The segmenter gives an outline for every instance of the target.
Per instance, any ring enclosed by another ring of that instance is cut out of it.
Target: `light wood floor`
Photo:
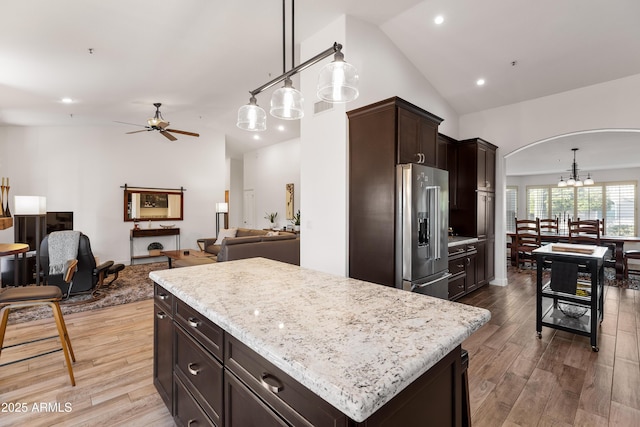
[[[473,426],[640,426],[640,367],[638,346],[640,339],[640,291],[607,288],[604,319],[597,354],[591,351],[588,338],[544,328],[542,340],[536,339],[534,275],[528,272],[509,271],[509,287],[487,286],[464,298],[461,302],[487,308],[492,312],[492,320],[462,345],[470,354],[469,374]],[[173,426],[173,421],[152,384],[153,330],[153,302],[149,300],[110,308],[65,316],[77,360],[74,369],[77,385],[70,387],[62,352],[0,368],[0,405],[26,403],[26,413],[0,412],[0,426],[18,425],[41,426]],[[40,334],[55,335],[54,322],[41,320],[8,327],[5,345]],[[33,406],[43,404],[60,404],[60,412],[35,412]],[[2,352],[2,362],[18,358],[19,350],[9,349]],[[29,352],[56,347],[56,341],[31,345]],[[65,413],[65,404],[70,404],[71,410]]]
[[[508,287],[486,286],[459,301],[489,309],[493,315],[491,320],[462,345],[470,354],[469,382],[473,427],[491,426],[640,426],[640,365],[639,361],[640,323],[640,291],[606,287],[604,317],[598,341],[599,352],[591,352],[589,338],[544,327],[541,339],[537,339],[535,328],[535,273],[528,271],[518,272],[514,269],[509,271]]]
[[[155,426],[174,426],[173,420],[152,384],[153,366],[153,299],[114,307],[67,315],[65,319],[76,358],[73,368],[77,386],[71,387],[64,363],[64,355],[60,352],[0,368],[0,404],[4,405],[0,410],[11,410],[9,404],[26,404],[26,412],[18,413],[0,412],[0,426]],[[4,346],[33,337],[56,335],[55,323],[50,319],[8,326]],[[3,350],[0,360],[2,363],[20,358],[26,353],[33,355],[44,349],[52,349],[60,346],[57,339],[18,348]],[[60,407],[58,412],[40,412],[36,410],[42,404],[54,404],[50,409],[55,409],[56,402]],[[70,411],[66,411],[66,405],[70,405]]]

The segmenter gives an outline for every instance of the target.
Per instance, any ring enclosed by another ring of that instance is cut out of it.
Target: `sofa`
[[[234,237],[226,237],[222,239],[221,244],[217,245],[215,243],[216,239],[205,239],[203,243],[204,251],[217,256],[217,262],[221,262],[256,257],[263,257],[296,265],[300,265],[300,241],[298,237],[295,233],[280,231],[275,235],[272,231],[242,228],[238,228]],[[228,230],[221,230],[221,236]]]

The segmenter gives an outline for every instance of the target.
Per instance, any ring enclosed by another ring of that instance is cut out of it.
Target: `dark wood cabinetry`
[[[479,138],[460,141],[453,145],[456,171],[455,182],[450,181],[450,213],[450,225],[456,234],[478,238],[476,268],[476,279],[478,287],[487,283],[495,277],[495,179],[496,146]]]
[[[432,166],[447,163],[447,149],[440,149],[442,144],[438,142],[438,126],[442,119],[400,98],[394,97],[371,105],[347,112],[349,119],[349,271],[350,277],[390,286],[395,286],[395,252],[396,174],[395,165],[399,163],[420,163]]]
[[[367,427],[397,425],[421,425],[426,418],[438,425],[460,426],[462,421],[461,349],[459,345],[363,422],[356,422],[244,344],[155,283],[156,317],[154,332],[154,383],[178,426],[192,425],[224,427],[270,426]]]
[[[173,398],[173,325],[172,311],[173,296],[159,285],[155,284],[154,287],[154,358],[153,381],[155,386],[164,402],[173,414],[172,406]]]
[[[449,280],[449,299],[453,300],[457,299],[478,287],[477,278],[477,255],[478,253],[477,246],[474,242],[473,244],[463,244],[449,247],[449,271],[452,275]]]

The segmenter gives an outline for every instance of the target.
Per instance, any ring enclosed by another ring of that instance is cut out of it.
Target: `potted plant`
[[[150,256],[160,256],[160,253],[163,248],[162,244],[158,242],[153,242],[149,244],[147,248]]]
[[[270,228],[275,228],[276,224],[275,222],[278,214],[276,213],[278,212],[273,212],[271,213],[266,213],[266,215],[264,218],[269,220],[270,224]]]
[[[290,220],[294,227],[294,231],[299,231],[301,223],[300,210],[298,210],[294,215],[292,220]]]

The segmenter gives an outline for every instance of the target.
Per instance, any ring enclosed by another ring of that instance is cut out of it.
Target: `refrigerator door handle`
[[[450,277],[454,274],[448,272],[442,276],[438,277],[438,278],[428,282],[417,285],[414,285],[414,288],[417,289],[425,287],[442,280]]]

